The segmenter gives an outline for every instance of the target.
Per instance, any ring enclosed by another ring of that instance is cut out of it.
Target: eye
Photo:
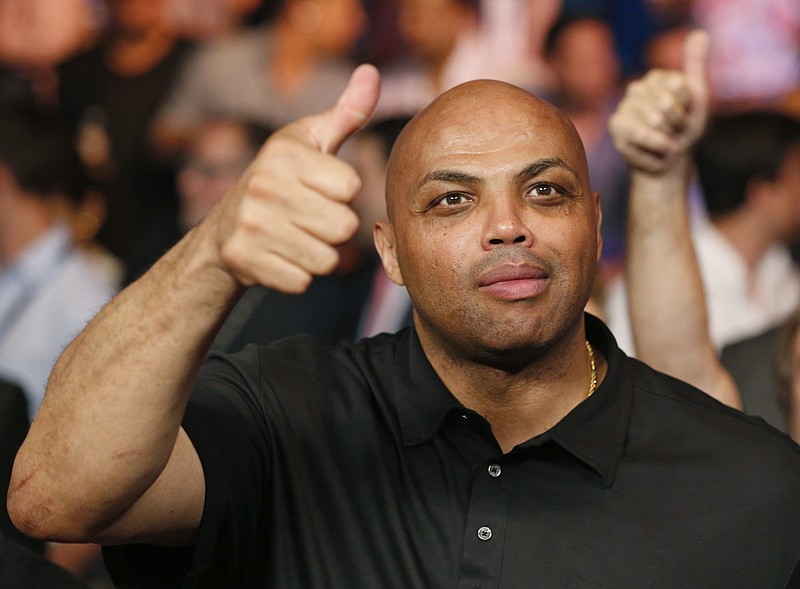
[[[453,192],[452,193],[448,193],[437,199],[434,203],[435,206],[452,207],[462,205],[468,203],[471,199],[463,193]]]
[[[559,202],[566,197],[570,196],[571,193],[560,185],[549,182],[541,182],[533,185],[529,188],[526,194],[529,198],[538,202],[549,203],[555,203]]]
[[[545,183],[535,184],[530,190],[529,193],[534,196],[543,197],[548,197],[555,196],[559,194],[563,194],[563,192],[560,188],[553,184]]]

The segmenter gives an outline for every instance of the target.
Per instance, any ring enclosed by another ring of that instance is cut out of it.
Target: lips
[[[478,286],[481,291],[499,299],[508,300],[518,300],[532,298],[542,293],[546,288],[549,276],[547,272],[540,267],[528,264],[518,265],[505,264],[490,269],[482,273],[478,279]]]
[[[546,271],[536,266],[530,265],[511,265],[507,264],[498,267],[492,268],[480,275],[478,283],[479,287],[490,286],[497,283],[519,280],[532,280],[545,279],[548,275]]]

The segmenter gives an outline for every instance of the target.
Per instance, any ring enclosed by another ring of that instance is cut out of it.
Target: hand
[[[335,156],[342,143],[368,120],[378,99],[380,76],[374,66],[362,65],[354,71],[348,84],[335,106],[328,111],[301,119],[275,132],[267,141],[240,178],[203,224],[210,231],[218,264],[242,285],[260,284],[288,293],[299,293],[308,288],[313,276],[329,273],[335,269],[339,259],[335,246],[346,242],[357,230],[358,218],[349,205],[360,189],[361,181],[353,168]]]
[[[682,72],[667,70],[651,70],[641,80],[630,83],[623,99],[610,119],[609,126],[615,145],[633,172],[661,175],[676,170],[680,164],[688,163],[689,151],[703,133],[707,121],[709,105],[709,91],[706,76],[706,69],[709,39],[707,33],[698,30],[689,34],[684,45],[684,67]]]

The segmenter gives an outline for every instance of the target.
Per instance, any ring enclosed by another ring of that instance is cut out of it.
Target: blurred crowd
[[[243,298],[217,337],[216,348],[231,349],[305,330],[326,341],[396,329],[409,321],[409,300],[379,270],[371,238],[373,221],[383,216],[383,173],[389,150],[402,125],[440,92],[475,77],[503,79],[547,97],[572,119],[586,147],[593,189],[601,193],[604,247],[594,311],[607,318],[624,348],[634,354],[626,323],[622,273],[626,238],[628,171],[611,140],[607,123],[627,83],[652,67],[681,69],[683,39],[698,26],[709,32],[712,112],[721,119],[699,165],[702,181],[693,184],[692,209],[708,297],[720,312],[710,314],[712,336],[721,354],[739,358],[736,346],[787,324],[800,303],[796,242],[800,234],[800,183],[791,177],[779,186],[792,200],[781,209],[747,195],[762,171],[740,179],[741,202],[710,205],[705,193],[735,191],[735,181],[714,188],[713,178],[731,178],[748,166],[747,157],[725,164],[719,151],[784,155],[755,140],[762,134],[775,136],[800,116],[800,2],[791,0],[329,0],[0,0],[0,378],[21,396],[29,420],[36,413],[50,369],[61,350],[108,298],[147,269],[159,256],[204,217],[245,168],[271,131],[293,120],[329,107],[341,92],[355,63],[376,63],[383,73],[382,94],[371,124],[343,147],[341,155],[359,169],[365,186],[355,205],[364,229],[343,248],[340,267],[297,298],[253,287]],[[50,546],[50,558],[86,579],[97,573],[96,549]],[[744,116],[765,110],[786,117],[770,124]],[[787,410],[773,410],[775,424],[787,431]],[[723,301],[732,291],[740,292],[742,301]],[[785,382],[791,380],[791,359],[783,370]]]

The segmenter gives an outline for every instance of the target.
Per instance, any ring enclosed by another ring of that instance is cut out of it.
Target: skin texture
[[[427,355],[455,395],[487,416],[521,404],[531,411],[523,413],[532,428],[521,427],[508,441],[510,445],[541,431],[580,401],[575,392],[585,396],[587,371],[582,316],[593,282],[600,251],[598,195],[590,191],[583,148],[571,123],[552,106],[515,87],[494,80],[466,83],[440,97],[402,132],[390,159],[387,183],[387,206],[391,221],[376,226],[376,242],[389,276],[398,284],[406,284],[415,307],[415,324]],[[499,415],[493,428],[497,437],[505,427]]]
[[[273,134],[226,196],[207,216],[145,274],[112,300],[68,347],[55,366],[42,406],[16,459],[8,496],[9,512],[17,527],[34,537],[71,542],[113,543],[143,541],[169,545],[191,545],[202,517],[205,489],[202,467],[194,447],[180,425],[193,379],[220,324],[247,284],[259,283],[288,293],[303,292],[314,276],[330,272],[338,264],[337,246],[353,236],[358,220],[349,205],[361,186],[354,169],[334,156],[343,141],[367,121],[379,95],[379,76],[374,67],[358,67],[337,104],[328,111],[301,119]]]
[[[206,218],[147,272],[103,309],[62,355],[55,368],[41,408],[15,463],[7,505],[17,527],[39,538],[107,543],[144,541],[169,545],[192,544],[202,518],[205,490],[202,465],[190,439],[180,426],[194,378],[216,331],[246,285],[257,283],[289,293],[303,292],[315,276],[331,272],[338,263],[337,247],[354,235],[359,220],[350,207],[362,184],[354,169],[334,155],[343,142],[367,120],[378,99],[379,75],[372,66],[358,68],[335,108],[298,121],[272,134],[238,181]],[[583,307],[589,295],[599,254],[599,196],[589,191],[584,154],[573,127],[550,106],[513,87],[490,81],[460,86],[437,101],[404,132],[389,164],[388,203],[392,222],[377,224],[376,237],[386,270],[395,282],[406,283],[419,309],[415,320],[426,355],[447,386],[465,405],[486,416],[504,452],[552,426],[587,396],[591,372],[584,344]],[[596,356],[600,379],[606,369],[602,356]]]
[[[616,146],[625,159],[631,171],[631,186],[625,271],[630,314],[638,357],[656,368],[692,384],[728,405],[741,408],[741,399],[735,383],[720,362],[710,337],[702,281],[692,244],[687,201],[687,185],[691,167],[691,150],[705,129],[709,102],[705,68],[709,40],[700,30],[687,37],[683,71],[653,70],[640,80],[630,84],[623,99],[610,121],[610,130]]]

